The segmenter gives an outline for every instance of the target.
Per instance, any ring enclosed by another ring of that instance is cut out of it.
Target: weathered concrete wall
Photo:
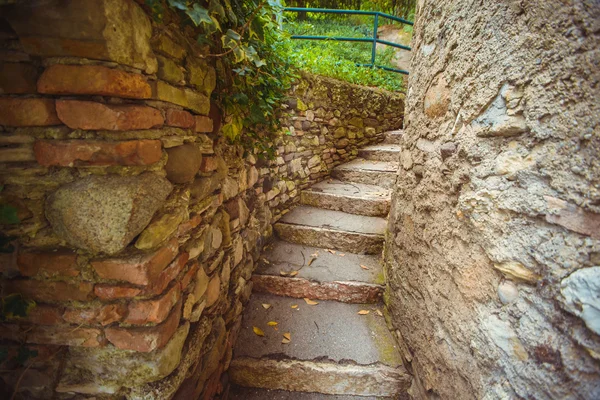
[[[0,255],[1,297],[17,294],[37,302],[25,318],[10,318],[0,326],[0,357],[6,349],[9,357],[0,359],[0,393],[8,399],[16,386],[21,395],[36,398],[158,398],[211,399],[221,390],[223,373],[228,367],[244,304],[253,289],[249,280],[265,240],[272,234],[272,224],[298,200],[300,189],[326,177],[331,167],[355,155],[356,146],[379,141],[383,130],[399,128],[402,115],[373,127],[368,124],[402,110],[404,97],[305,75],[290,95],[291,108],[283,113],[284,128],[277,139],[277,159],[262,161],[257,153],[244,157],[242,146],[229,144],[221,135],[219,105],[210,102],[218,78],[212,64],[181,33],[153,21],[136,2],[125,0],[66,1],[40,0],[0,9],[0,206],[15,209],[20,223],[0,225],[0,239],[11,238],[14,250]],[[360,109],[348,111],[352,98],[339,94],[347,92],[367,100]],[[38,354],[21,362],[17,356],[23,348]],[[332,129],[345,126],[343,147]]]
[[[600,88],[600,4],[596,1],[569,1],[547,0],[521,1],[421,0],[418,7],[406,113],[407,119],[398,182],[394,193],[386,255],[388,286],[387,300],[408,366],[417,378],[412,394],[425,398],[466,399],[534,398],[600,399]]]

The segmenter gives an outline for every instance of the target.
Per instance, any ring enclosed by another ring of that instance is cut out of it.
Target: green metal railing
[[[411,47],[383,40],[377,38],[377,34],[380,16],[381,17],[413,26],[413,22],[391,15],[375,11],[349,10],[309,8],[287,7],[283,11],[296,12],[329,13],[334,14],[367,15],[374,16],[373,37],[358,38],[350,37],[334,37],[324,36],[302,35],[292,35],[290,39],[321,40],[330,40],[354,42],[365,42],[372,43],[371,64],[356,64],[360,66],[376,68],[408,75],[408,71],[377,65],[375,64],[376,54],[376,47],[378,43],[409,51],[411,51]]]

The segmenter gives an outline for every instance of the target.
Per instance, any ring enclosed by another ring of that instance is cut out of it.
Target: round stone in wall
[[[183,145],[167,149],[168,159],[166,166],[167,178],[174,183],[186,183],[191,181],[199,170],[202,162],[202,156],[198,146],[191,144],[185,144]]]
[[[114,254],[125,248],[149,223],[154,213],[158,210],[172,190],[172,184],[164,177],[151,173],[146,173],[136,176],[89,176],[61,187],[46,199],[46,216],[56,234],[74,247],[94,253]]]

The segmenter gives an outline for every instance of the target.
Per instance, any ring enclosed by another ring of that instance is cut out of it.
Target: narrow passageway
[[[252,278],[254,286],[253,294],[245,311],[229,374],[234,383],[229,399],[340,399],[336,395],[344,395],[343,399],[362,398],[399,398],[404,396],[410,380],[403,367],[394,338],[387,328],[382,301],[384,282],[381,255],[390,203],[390,189],[395,182],[399,156],[401,131],[387,132],[383,143],[359,149],[359,158],[339,166],[332,171],[331,178],[306,189],[301,195],[301,204],[284,216],[274,227],[278,238],[267,247]]]

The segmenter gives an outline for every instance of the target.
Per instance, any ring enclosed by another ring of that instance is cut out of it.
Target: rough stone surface
[[[262,388],[330,394],[343,394],[347,395],[392,397],[396,398],[410,386],[410,380],[407,374],[401,370],[384,366],[341,365],[324,362],[285,360],[268,360],[248,358],[237,358],[232,361],[229,372],[230,378],[232,382],[241,386],[250,386]]]
[[[279,400],[377,400],[377,397],[371,397],[339,395],[327,395],[314,393],[291,392],[287,391],[263,389],[247,388],[237,386],[233,386],[229,392],[229,399],[234,400],[262,400],[266,399]]]
[[[148,173],[133,177],[103,176],[91,176],[61,187],[46,200],[46,215],[56,233],[73,246],[93,252],[100,252],[112,254],[122,250],[137,235],[143,230],[171,190],[171,184],[163,178],[154,174]]]
[[[598,86],[589,83],[599,81],[599,30],[600,9],[595,2],[530,1],[522,2],[418,1],[406,114],[407,120],[402,140],[401,172],[393,195],[389,239],[386,248],[386,275],[389,279],[388,306],[415,380],[411,391],[416,398],[481,399],[527,398],[591,399],[600,397],[600,337],[597,333],[597,269],[600,246],[597,235],[600,198],[598,183],[600,179],[598,117],[600,110]],[[451,155],[445,145],[449,142],[456,144]],[[512,268],[495,269],[495,265]]]
[[[372,160],[394,162],[398,162],[400,155],[401,147],[397,145],[389,144],[378,144],[369,146],[359,149],[358,153],[359,157],[363,158],[367,160]]]

